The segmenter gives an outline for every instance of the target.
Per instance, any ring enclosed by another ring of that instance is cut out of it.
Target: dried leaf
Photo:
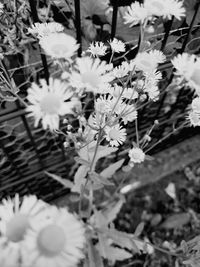
[[[106,258],[112,262],[113,264],[117,261],[122,261],[128,259],[132,257],[132,254],[123,249],[115,247],[109,246],[111,247],[107,247],[106,254]]]
[[[189,213],[178,213],[180,214],[175,214],[168,217],[160,226],[162,228],[169,229],[180,228],[182,227],[190,221],[191,217]]]
[[[196,38],[194,38],[190,41],[188,43],[186,47],[186,52],[193,53],[198,52],[200,47],[200,38],[198,37]]]
[[[138,248],[134,242],[133,237],[134,239],[134,235],[119,231],[115,229],[109,229],[106,234],[107,234],[107,237],[111,238],[115,244],[123,248],[125,248],[129,250],[134,251],[137,253],[141,253],[140,252]]]

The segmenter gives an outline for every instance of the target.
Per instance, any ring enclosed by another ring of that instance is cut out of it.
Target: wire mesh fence
[[[74,162],[73,159],[73,150],[65,149],[63,145],[64,139],[50,132],[44,130],[40,127],[35,128],[34,123],[25,110],[17,100],[8,105],[1,106],[0,115],[0,196],[11,195],[15,192],[20,192],[21,194],[34,193],[43,198],[51,200],[67,192],[62,186],[45,175],[44,171],[51,171],[60,175],[66,179],[70,173],[70,168]],[[139,130],[139,134],[143,134],[152,124],[155,120],[159,120],[159,127],[155,128],[152,137],[151,145],[153,148],[150,152],[151,154],[164,149],[197,133],[199,129],[185,129],[177,133],[173,138],[169,138],[162,142],[159,141],[169,135],[173,125],[178,128],[183,119],[182,115],[191,101],[192,91],[183,89],[179,90],[176,95],[172,95],[168,87],[173,78],[171,61],[169,61],[159,66],[159,70],[163,73],[163,78],[160,90],[161,92],[159,101],[144,106],[140,112],[139,120],[140,124]],[[81,11],[80,4],[80,0],[74,0],[76,35],[77,41],[80,45],[77,55],[81,57],[82,49]],[[115,37],[117,32],[119,7],[123,5],[128,5],[133,1],[127,1],[113,0],[111,3],[113,7],[112,19],[110,35],[111,39]],[[194,24],[199,8],[200,3],[198,0],[196,6],[190,25],[184,29],[181,45],[177,50],[178,54],[185,51],[191,32],[196,26]],[[164,31],[161,35],[161,51],[165,50],[167,42],[170,37],[172,30],[174,21],[173,18],[164,24]],[[39,50],[41,56],[42,68],[41,72],[43,76],[48,81],[50,72],[46,56]],[[33,22],[39,22],[36,5],[36,1],[30,0],[29,3]],[[127,58],[133,58],[137,51],[141,39],[138,34],[138,43],[130,53],[127,53]],[[129,126],[127,135],[133,138],[135,133],[134,124]],[[7,73],[13,72],[8,68]]]

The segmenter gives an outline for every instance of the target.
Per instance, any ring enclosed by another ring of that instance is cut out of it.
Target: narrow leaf
[[[103,170],[103,171],[99,174],[105,178],[109,178],[113,176],[118,169],[121,168],[122,164],[123,165],[125,159],[122,159],[116,162],[117,163],[112,164],[108,167]]]
[[[93,182],[99,184],[101,184],[109,186],[115,185],[114,184],[103,177],[97,173],[95,172],[94,172],[90,174],[90,177]]]
[[[117,216],[121,208],[125,201],[123,198],[120,198],[118,201],[110,204],[109,205],[103,212],[102,210],[102,214],[107,220],[107,224],[111,223]]]
[[[88,172],[89,168],[87,166],[83,165],[81,165],[77,170],[74,177],[74,185],[71,191],[73,192],[77,192],[80,193],[81,191],[81,187],[85,184],[86,180],[85,178]]]
[[[134,233],[134,234],[136,237],[140,236],[144,229],[145,224],[143,223],[145,222],[141,222],[141,224],[140,222],[136,229]]]
[[[57,175],[50,173],[46,171],[45,170],[45,174],[47,174],[47,175],[63,185],[65,188],[71,188],[73,187],[73,183],[71,181],[64,179],[61,177]]]

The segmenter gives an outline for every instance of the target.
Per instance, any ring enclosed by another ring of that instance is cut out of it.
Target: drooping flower
[[[75,267],[84,256],[83,251],[85,243],[85,237],[84,233],[85,231],[83,225],[74,214],[68,212],[68,210],[63,208],[59,209],[55,207],[49,207],[49,211],[52,215],[46,221],[46,223],[41,224],[35,224],[28,230],[26,238],[26,242],[27,244],[26,249],[22,255],[22,260],[23,266],[30,267],[42,267],[46,266],[51,267],[59,267],[63,266],[68,267]]]
[[[31,104],[26,108],[32,117],[33,115],[35,119],[35,127],[39,126],[38,125],[40,120],[42,120],[42,124],[44,129],[48,128],[52,131],[59,128],[59,117],[64,115],[73,113],[73,108],[79,103],[77,99],[73,97],[73,92],[68,89],[68,85],[66,83],[59,80],[50,78],[48,86],[45,80],[40,81],[41,86],[37,85],[36,83],[32,83],[32,87],[28,89],[28,94],[27,98]],[[68,100],[68,102],[64,101]]]
[[[176,69],[176,75],[178,75],[180,76],[187,81],[188,85],[189,86],[193,89],[195,89],[197,94],[200,95],[200,78],[199,74],[200,70],[200,59],[194,55],[186,54],[188,53],[184,53],[180,55],[177,55],[172,61],[172,63]]]
[[[133,148],[129,150],[129,152],[130,162],[135,163],[140,163],[144,161],[145,159],[145,154],[142,149],[141,149],[137,147],[133,147]]]
[[[143,25],[144,21],[148,18],[148,11],[144,6],[144,5],[137,2],[135,2],[130,5],[132,6],[127,7],[127,11],[124,16],[124,23],[126,24],[130,24],[129,26],[131,27],[140,23],[142,23]]]
[[[84,57],[80,58],[77,58],[76,63],[76,70],[73,70],[70,77],[70,82],[72,86],[78,89],[84,89],[87,91],[91,91],[96,94],[96,93],[100,93],[100,94],[104,91],[105,90],[103,89],[108,87],[108,83],[113,80],[113,77],[111,71],[113,67],[112,64],[108,64],[104,61],[102,61],[98,58],[93,59],[89,57]]]
[[[75,38],[67,34],[60,32],[62,33],[52,33],[46,36],[43,36],[40,40],[39,42],[42,48],[44,49],[45,53],[55,59],[63,59],[70,60],[71,58],[77,50],[79,46],[76,42]]]
[[[0,205],[0,251],[1,249],[0,258],[0,266],[9,267],[19,266],[21,258],[22,251],[27,244],[25,240],[25,237],[30,226],[33,222],[38,225],[42,224],[43,220],[47,218],[47,214],[44,211],[47,205],[44,201],[38,200],[36,196],[25,196],[21,202],[17,193],[13,199],[3,199]]]
[[[111,46],[111,50],[115,53],[125,52],[125,43],[120,40],[119,40],[115,38],[113,40],[109,42],[110,46]]]
[[[106,53],[107,48],[104,44],[103,42],[93,42],[95,43],[91,43],[87,51],[91,53],[91,55],[95,57],[96,55],[96,57],[99,56],[104,56]]]
[[[47,36],[53,33],[56,33],[64,31],[64,28],[62,24],[55,22],[50,22],[48,23],[36,23],[31,26],[33,27],[28,28],[28,32],[37,37],[40,38]]]
[[[113,126],[112,127],[108,126],[105,127],[105,129],[106,137],[105,135],[107,142],[108,140],[111,146],[115,146],[117,147],[125,142],[127,133],[126,134],[126,129],[121,126],[118,124],[117,124]]]

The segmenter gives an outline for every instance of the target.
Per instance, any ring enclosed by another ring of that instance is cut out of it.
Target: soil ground
[[[131,173],[126,174],[130,184],[140,186],[126,194],[126,203],[122,208],[115,223],[116,226],[119,230],[133,233],[139,223],[144,222],[145,226],[142,234],[142,238],[147,239],[152,243],[162,249],[166,249],[173,252],[179,247],[182,240],[187,241],[200,234],[200,136],[196,136],[154,156],[155,160],[133,168]],[[163,267],[182,266],[182,260],[155,249],[153,254],[143,254],[135,256],[130,260],[126,262],[117,263],[116,266],[125,267],[131,266],[138,267],[142,266],[155,267]],[[170,183],[175,189],[175,194],[172,198],[165,190]]]

